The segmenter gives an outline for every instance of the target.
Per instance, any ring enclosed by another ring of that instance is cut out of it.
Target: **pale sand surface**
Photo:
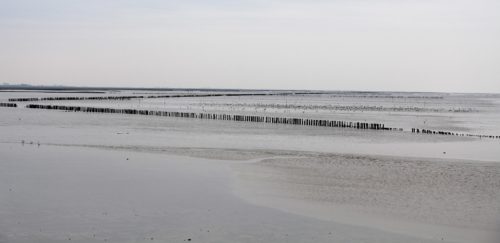
[[[0,243],[53,242],[188,242],[238,242],[440,242],[359,226],[348,225],[287,213],[271,208],[252,205],[235,196],[232,185],[235,179],[230,165],[236,162],[183,157],[154,153],[140,153],[132,151],[107,150],[77,147],[43,146],[32,146],[16,144],[0,144],[1,159],[0,164]]]
[[[450,160],[452,161],[382,156],[369,156],[330,154],[318,154],[313,156],[306,156],[272,159],[265,159],[257,163],[233,165],[238,170],[242,188],[241,195],[251,202],[318,218],[357,225],[369,226],[390,231],[434,239],[445,239],[457,242],[497,242],[500,229],[500,163],[486,163]]]
[[[251,150],[229,149],[131,146],[73,145],[58,145],[59,146],[98,148],[109,150],[130,151],[173,154],[193,157],[232,161],[231,167],[237,172],[235,190],[236,194],[252,203],[315,218],[354,225],[365,226],[427,239],[448,240],[454,242],[495,242],[497,233],[500,228],[500,163],[460,160],[452,160],[382,156],[368,156],[296,151],[272,150]]]

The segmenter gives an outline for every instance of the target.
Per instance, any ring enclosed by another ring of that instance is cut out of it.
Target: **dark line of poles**
[[[292,118],[286,117],[276,117],[262,116],[244,115],[222,114],[203,113],[185,112],[158,111],[146,110],[124,109],[108,108],[86,107],[52,105],[51,105],[29,104],[25,108],[38,109],[58,110],[78,112],[109,113],[141,115],[158,116],[172,117],[189,118],[201,119],[222,120],[232,121],[255,122],[281,124],[285,124],[309,126],[336,127],[341,128],[367,129],[376,130],[382,130],[403,131],[403,128],[394,128],[386,127],[384,124],[378,123],[354,122],[350,121],[337,121],[317,119]]]
[[[470,137],[487,138],[496,139],[500,139],[500,136],[488,135],[473,134],[463,133],[452,132],[444,131],[437,131],[433,130],[425,129],[412,128],[412,133],[416,133],[418,134],[420,133],[425,134],[442,135],[455,136]]]
[[[286,93],[227,93],[205,94],[183,94],[161,95],[152,95],[146,96],[144,95],[136,96],[89,96],[77,97],[73,96],[67,97],[53,97],[31,98],[10,98],[9,101],[12,102],[19,102],[42,101],[49,101],[72,100],[123,100],[138,99],[169,98],[194,97],[209,97],[232,96],[259,96],[282,95],[290,95],[313,94],[321,94],[323,93],[300,92],[288,92]]]
[[[354,122],[350,121],[337,121],[317,119],[312,119],[281,117],[258,116],[246,115],[220,114],[205,113],[183,112],[160,111],[127,109],[88,107],[49,105],[30,104],[25,107],[33,109],[40,109],[59,110],[79,112],[106,113],[113,113],[139,115],[160,116],[186,118],[204,119],[233,121],[256,122],[280,124],[285,124],[311,126],[335,127],[344,128],[379,130],[402,131],[404,130],[401,128],[394,128],[386,127],[384,124],[378,123]],[[426,129],[411,128],[411,133],[456,136],[500,139],[500,136],[459,133],[443,131],[437,131]],[[17,104],[11,103],[0,103],[0,106],[11,107],[17,107]]]
[[[17,107],[17,104],[15,103],[0,103],[0,107]]]

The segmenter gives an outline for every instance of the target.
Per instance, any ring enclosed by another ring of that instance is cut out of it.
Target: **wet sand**
[[[0,147],[2,158],[1,186],[4,193],[0,205],[2,242],[60,242],[70,240],[80,242],[140,242],[153,239],[172,241],[195,239],[205,242],[253,242],[257,241],[322,242],[365,242],[426,242],[497,242],[500,190],[500,163],[488,162],[406,158],[390,156],[368,156],[264,150],[249,150],[206,148],[117,147],[100,145],[63,145],[3,143]]]
[[[51,146],[23,146],[19,144],[0,144],[1,159],[0,164],[0,243],[31,242],[231,242],[440,242],[365,227],[348,225],[284,212],[272,208],[253,205],[237,197],[234,192],[235,175],[231,165],[239,162],[174,156],[166,154],[91,148]]]
[[[425,238],[449,240],[453,242],[496,242],[500,228],[500,164],[487,162],[433,159],[427,159],[381,156],[368,156],[337,154],[319,154],[311,156],[301,156],[296,157],[265,159],[256,163],[235,165],[239,173],[241,186],[245,189],[240,195],[253,203],[281,209],[285,211],[327,220],[371,227]]]

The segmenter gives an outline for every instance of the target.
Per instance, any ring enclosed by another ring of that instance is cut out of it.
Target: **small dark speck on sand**
[[[129,160],[129,158],[126,158],[126,160]]]

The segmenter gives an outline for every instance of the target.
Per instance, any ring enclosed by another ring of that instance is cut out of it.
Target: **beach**
[[[414,115],[415,109],[405,110],[363,108],[346,112],[343,108],[315,104],[310,114],[296,105],[291,107],[255,105],[247,100],[261,97],[204,98],[148,99],[141,101],[94,101],[44,101],[38,103],[67,105],[159,109],[182,111],[204,111],[246,114],[283,116],[362,121],[382,122],[395,127],[405,127],[404,131],[393,131],[210,120],[183,118],[29,109],[22,107],[0,107],[0,242],[318,242],[498,242],[500,229],[500,140],[476,137],[416,134],[407,129],[416,126],[475,134],[496,134],[496,103],[477,99],[481,106],[470,108],[486,111],[466,113],[454,111],[444,115],[440,106]],[[299,101],[288,95],[279,102],[304,103],[304,96],[299,96]],[[481,126],[476,126],[474,117],[486,116]],[[226,103],[244,104],[228,109]],[[262,103],[277,103],[274,96]],[[20,95],[7,92],[5,99]],[[411,121],[404,117],[417,117]]]

